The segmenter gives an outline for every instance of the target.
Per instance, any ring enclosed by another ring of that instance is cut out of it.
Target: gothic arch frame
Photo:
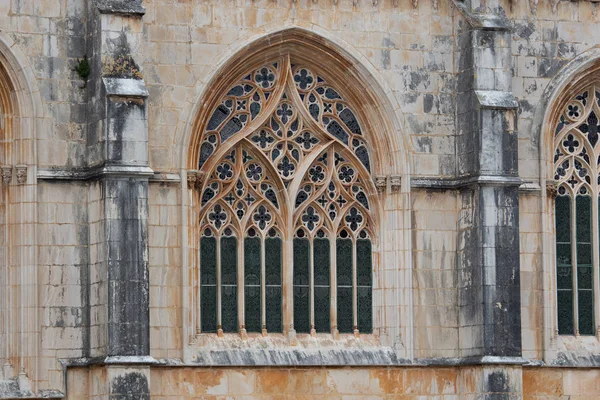
[[[581,90],[593,84],[600,85],[600,47],[595,47],[577,56],[563,67],[548,84],[542,94],[539,105],[534,115],[532,126],[534,139],[538,139],[540,176],[539,183],[541,190],[540,200],[542,237],[543,333],[543,357],[545,362],[551,362],[556,359],[561,348],[562,337],[558,333],[557,299],[556,288],[556,254],[555,245],[556,237],[554,223],[554,191],[556,187],[553,179],[554,171],[554,137],[555,127],[563,109],[572,98]],[[600,320],[600,309],[599,298],[595,296],[594,313],[597,327]],[[594,283],[598,285],[597,277]]]
[[[3,228],[7,237],[6,247],[11,249],[10,266],[14,271],[10,279],[16,292],[6,294],[12,299],[8,305],[17,315],[11,315],[15,322],[15,332],[9,331],[10,340],[0,357],[3,361],[8,356],[14,374],[31,382],[30,388],[35,394],[38,390],[39,364],[38,357],[40,353],[41,337],[41,317],[39,313],[38,286],[38,255],[36,234],[37,212],[37,191],[34,186],[37,181],[37,148],[36,141],[44,126],[41,122],[43,115],[42,103],[36,78],[25,55],[14,41],[6,32],[0,31],[0,84],[3,88],[0,95],[1,110],[10,110],[12,114],[5,123],[10,132],[10,137],[3,138],[3,149],[0,164],[11,169],[2,168],[10,173],[10,182],[2,184],[3,198],[10,190],[13,201],[7,204],[14,218],[12,224],[4,224]],[[27,346],[18,336],[18,329],[31,332],[35,346]],[[33,273],[21,273],[22,269]]]
[[[399,119],[400,109],[391,92],[368,61],[348,44],[333,43],[312,31],[296,27],[284,29],[279,28],[259,37],[230,46],[229,51],[235,53],[233,57],[221,63],[211,71],[212,75],[197,101],[184,128],[186,134],[178,137],[183,141],[181,148],[182,177],[197,169],[201,131],[199,125],[209,117],[218,96],[227,89],[241,72],[238,66],[254,66],[288,51],[303,50],[295,53],[295,57],[322,70],[328,70],[332,83],[345,88],[343,95],[350,102],[363,105],[357,112],[357,116],[365,126],[365,140],[371,147],[372,177],[384,175],[401,175],[401,190],[390,193],[389,187],[384,189],[378,212],[382,220],[380,237],[389,230],[393,230],[396,238],[393,245],[383,243],[373,256],[396,267],[397,275],[395,284],[397,304],[392,305],[399,310],[395,316],[383,317],[382,325],[386,336],[385,344],[395,347],[402,357],[412,357],[412,337],[413,333],[412,310],[412,261],[409,229],[410,225],[409,199],[410,183],[410,143]],[[195,251],[197,238],[192,229],[195,217],[191,206],[195,201],[187,189],[186,179],[182,179],[183,196],[182,200],[183,266],[183,285],[186,289],[183,300],[183,336],[186,341],[194,336],[194,300],[190,293],[194,292],[194,269],[197,264]],[[336,76],[339,72],[352,77],[352,83],[340,82]],[[383,294],[374,292],[374,303],[383,304]],[[380,271],[380,276],[373,279],[383,281],[384,271]],[[358,100],[358,94],[362,95],[362,100]]]

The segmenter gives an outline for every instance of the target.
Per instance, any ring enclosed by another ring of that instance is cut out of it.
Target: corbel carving
[[[418,8],[418,0],[412,0],[413,9],[414,7],[415,9]]]
[[[378,0],[373,0],[373,6],[377,6],[378,4]]]
[[[16,172],[17,183],[20,184],[25,184],[27,179],[27,166],[25,165],[20,164],[15,166]]]
[[[551,0],[552,11],[554,15],[555,13],[556,15],[558,5],[560,1],[561,0]]]
[[[1,171],[2,179],[2,184],[5,185],[11,184],[10,183],[12,179],[12,166],[8,165],[4,165],[0,167]]]
[[[438,9],[438,0],[433,0],[433,7],[434,11],[437,11]]]
[[[400,191],[401,187],[401,176],[399,175],[393,175],[391,176],[390,177],[390,185],[392,192],[396,192]]]
[[[353,6],[355,7],[359,6],[358,5],[359,0],[353,0]]]
[[[555,182],[551,182],[546,184],[546,194],[548,198],[554,199],[557,197],[558,193],[558,187],[556,183]]]
[[[391,1],[393,2],[393,7],[398,7],[398,1],[400,0],[395,0]]]
[[[200,189],[202,185],[203,181],[203,175],[201,172],[194,170],[188,170],[187,175],[188,188],[191,189]]]
[[[386,176],[378,176],[376,177],[375,178],[375,185],[377,189],[378,193],[385,193],[387,186],[387,180]]]

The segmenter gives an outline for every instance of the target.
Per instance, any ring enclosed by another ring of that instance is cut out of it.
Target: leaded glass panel
[[[245,327],[248,332],[259,332],[262,330],[261,321],[261,239],[257,237],[245,238],[244,249],[244,262],[245,312]]]
[[[221,324],[224,332],[237,332],[238,328],[237,313],[237,239],[234,237],[222,237],[221,241]]]
[[[309,271],[310,241],[306,238],[294,238],[293,242],[294,260],[293,284],[294,298],[294,327],[297,333],[306,333],[310,332],[309,306]]]
[[[282,243],[281,239],[277,237],[271,238],[265,238],[265,253],[266,287],[266,323],[268,332],[282,332],[283,323],[282,316],[282,270],[281,266],[282,256]]]
[[[337,264],[337,293],[338,297],[337,304],[337,311],[338,329],[340,333],[350,333],[354,331],[353,314],[353,274],[352,270],[353,262],[353,244],[351,239],[337,239],[337,252],[336,256]]]
[[[216,332],[217,328],[217,284],[216,255],[216,239],[213,237],[205,237],[200,238],[200,262],[202,267],[200,273],[200,298],[202,314],[201,317],[201,330],[204,332]]]
[[[330,243],[328,238],[315,238],[313,243],[314,249],[314,294],[315,298],[314,302],[315,328],[317,332],[330,332],[330,283]]]

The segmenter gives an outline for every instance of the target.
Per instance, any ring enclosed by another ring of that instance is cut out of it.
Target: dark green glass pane
[[[558,196],[555,200],[555,214],[556,238],[557,242],[562,243],[570,243],[571,239],[571,224],[570,219],[571,211],[570,198],[563,196]]]
[[[593,294],[592,290],[578,290],[578,306],[579,308],[578,313],[579,333],[582,335],[591,335],[595,334],[594,329],[593,308]]]
[[[592,289],[593,282],[592,269],[591,267],[578,266],[577,271],[578,271],[577,278],[578,276],[578,281],[577,281],[579,290],[580,289]]]
[[[252,238],[245,238],[244,243],[244,277],[245,315],[244,317],[245,327],[248,332],[260,332],[262,328],[261,323],[261,239],[257,237]]]
[[[267,331],[277,333],[282,332],[283,328],[282,323],[282,270],[281,266],[282,260],[282,242],[280,238],[267,238],[265,241],[265,259],[266,281],[266,317]]]
[[[201,300],[201,332],[216,332],[217,328],[217,302],[216,279],[216,239],[212,237],[202,237],[200,243],[200,284]]]
[[[337,292],[337,309],[338,329],[340,333],[352,333],[354,329],[353,325],[352,302],[352,287],[338,287]]]
[[[573,315],[573,292],[570,290],[559,290],[557,294],[558,316],[558,326],[559,334],[570,335],[574,334]]]
[[[353,282],[352,273],[353,245],[351,239],[337,239],[336,243],[337,275],[337,281],[338,287],[348,286],[351,287]]]
[[[591,244],[582,244],[578,242],[577,247],[577,264],[578,266],[587,265],[591,266],[592,260],[592,249]]]
[[[266,281],[266,285],[282,285],[282,270],[281,266],[282,258],[281,251],[282,253],[282,242],[280,238],[267,238],[265,241],[265,263]]]
[[[557,289],[572,289],[572,268],[569,264],[569,266],[559,266],[557,269]]]
[[[372,333],[372,291],[370,286],[358,286],[358,328],[361,333]]]
[[[588,196],[576,196],[576,237],[578,243],[583,242],[591,243],[591,198]]]
[[[357,242],[357,280],[358,286],[365,286],[372,287],[372,254],[371,241],[367,239],[358,239]]]
[[[315,286],[329,286],[330,276],[330,241],[327,239],[315,238],[313,243],[314,249],[314,278]]]
[[[266,323],[268,332],[279,333],[283,331],[282,314],[282,290],[281,285],[276,286],[266,285]]]
[[[331,328],[330,325],[330,290],[329,286],[315,286],[315,305],[314,303],[315,311],[315,328],[317,332],[329,332]]]
[[[216,286],[202,286],[201,289],[201,332],[217,332],[217,293]]]
[[[557,244],[557,265],[562,265],[571,267],[572,263],[571,256],[571,245],[570,243],[566,243],[564,244]]]
[[[353,245],[351,239],[338,239],[336,240],[337,294],[337,308],[338,330],[342,333],[350,333],[354,331],[353,320],[353,309],[352,286],[353,279],[352,274]]]
[[[233,285],[237,284],[237,239],[233,237],[223,237],[221,240],[221,281],[223,285]]]
[[[237,313],[237,239],[232,237],[223,237],[221,241],[221,318],[222,328],[224,332],[237,332],[238,328]]]
[[[294,261],[293,282],[294,308],[294,328],[299,333],[307,333],[310,331],[309,310],[309,248],[310,244],[308,239],[302,238],[294,238],[293,243],[293,257]]]
[[[330,243],[329,239],[319,238],[315,238],[313,243],[314,247],[314,267],[315,297],[314,301],[315,315],[315,328],[317,332],[330,332]]]

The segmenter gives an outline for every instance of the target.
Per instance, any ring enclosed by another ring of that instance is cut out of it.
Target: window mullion
[[[237,250],[237,266],[238,264],[237,272],[238,286],[238,297],[237,301],[238,305],[238,325],[240,333],[244,334],[245,328],[245,263],[244,256],[245,238],[241,237],[238,241]],[[220,301],[219,303],[219,311],[220,309]]]
[[[597,327],[600,320],[600,282],[598,274],[598,270],[600,262],[600,255],[599,251],[600,247],[600,242],[598,233],[599,229],[598,194],[594,192],[592,194],[592,261],[593,293],[594,315],[595,333],[597,337],[600,333]]]
[[[314,237],[310,239],[309,252],[309,306],[309,311],[310,331],[311,335],[316,333],[315,327],[314,304],[314,298],[315,294],[314,287]]]
[[[330,290],[330,317],[331,331],[333,335],[337,335],[338,331],[337,316],[337,259],[336,236],[332,234],[329,239],[331,251],[330,252],[330,283],[331,281]]]
[[[357,247],[356,238],[352,238],[352,298],[353,316],[354,334],[358,333],[358,293],[357,270]]]
[[[571,249],[572,259],[571,257],[572,265],[572,279],[573,293],[572,291],[573,299],[573,312],[574,332],[576,336],[579,336],[578,304],[578,295],[577,272],[577,217],[576,202],[577,196],[575,193],[573,199],[571,203],[572,210],[571,227]]]
[[[222,312],[221,307],[222,289],[221,284],[222,280],[221,273],[221,236],[216,236],[216,274],[217,296],[217,331],[219,334],[223,334],[222,327]]]
[[[265,239],[264,234],[261,238],[261,324],[263,336],[267,333],[266,324],[266,277],[265,254]]]

